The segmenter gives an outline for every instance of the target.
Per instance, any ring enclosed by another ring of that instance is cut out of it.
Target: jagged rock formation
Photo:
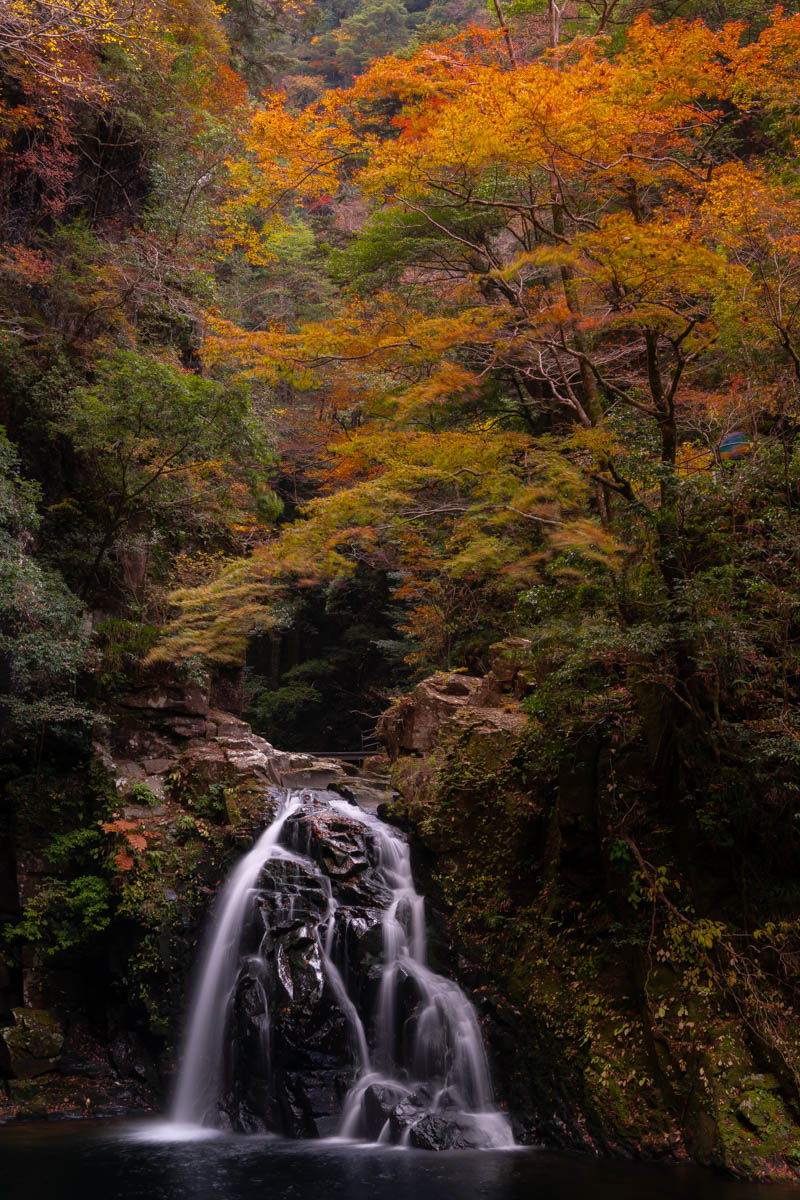
[[[129,797],[140,783],[159,799],[165,798],[167,781],[176,795],[214,785],[223,785],[252,791],[271,786],[290,788],[333,788],[373,806],[389,798],[384,779],[336,760],[323,759],[313,755],[281,751],[254,733],[248,724],[236,715],[210,707],[207,694],[191,684],[186,688],[149,688],[123,697],[107,741],[96,745],[97,756],[113,777],[116,790],[122,798]]]
[[[0,1118],[58,1112],[74,1115],[112,1113],[160,1103],[169,1086],[187,977],[206,910],[230,862],[244,851],[270,815],[269,791],[278,787],[328,787],[373,809],[394,796],[382,775],[337,762],[276,750],[235,714],[213,707],[207,690],[175,683],[149,684],[125,695],[102,727],[89,769],[76,770],[74,783],[68,780],[84,812],[94,810],[107,833],[107,851],[114,851],[122,866],[109,881],[114,909],[108,930],[75,950],[50,959],[26,947],[18,970],[10,971],[0,959],[0,1030],[15,1052],[0,1050]],[[53,867],[45,852],[54,832],[47,813],[26,800],[8,842],[18,904],[28,904],[51,887]],[[20,1012],[26,1025],[37,1015],[63,1034],[61,1051],[42,1056],[23,1050]]]
[[[510,1145],[512,1136],[506,1119],[495,1109],[480,1029],[469,1001],[455,983],[427,966],[424,901],[414,888],[406,839],[373,816],[327,791],[284,792],[272,822],[236,867],[219,896],[200,967],[173,1111],[175,1122],[200,1122],[244,1131],[274,1130],[295,1138],[338,1134],[432,1149]]]
[[[436,748],[443,734],[475,729],[504,734],[517,734],[524,726],[525,720],[517,705],[509,703],[500,690],[502,680],[492,673],[483,678],[439,672],[417,684],[411,693],[398,701],[378,720],[377,733],[393,757],[403,752],[425,755]]]

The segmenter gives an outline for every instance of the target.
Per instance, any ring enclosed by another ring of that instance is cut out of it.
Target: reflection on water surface
[[[262,1137],[207,1136],[165,1140],[163,1123],[143,1122],[64,1123],[11,1126],[0,1129],[0,1194],[7,1200],[207,1200],[545,1200],[800,1200],[800,1186],[740,1184],[697,1169],[612,1163],[536,1150],[430,1153],[379,1147],[308,1142],[300,1143]]]

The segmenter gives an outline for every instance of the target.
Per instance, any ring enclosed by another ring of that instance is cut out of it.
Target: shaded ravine
[[[495,1108],[484,1047],[473,1008],[458,986],[427,967],[424,900],[414,888],[408,844],[402,834],[332,792],[303,791],[283,793],[273,820],[223,886],[202,952],[171,1116],[173,1122],[246,1131],[272,1131],[294,1137],[338,1136],[425,1148],[502,1147],[514,1144],[508,1120]]]

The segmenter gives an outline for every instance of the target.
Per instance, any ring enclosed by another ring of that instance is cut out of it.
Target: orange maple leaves
[[[723,107],[731,102],[777,106],[796,96],[800,34],[800,19],[775,11],[772,23],[754,44],[742,46],[744,26],[735,21],[714,32],[701,21],[656,25],[645,15],[631,26],[623,52],[609,59],[602,40],[580,40],[563,50],[558,71],[547,59],[511,68],[501,52],[498,35],[472,29],[457,39],[422,49],[409,59],[391,57],[378,61],[348,89],[331,92],[300,112],[292,112],[284,95],[274,94],[254,119],[247,139],[248,161],[233,165],[234,198],[228,206],[228,245],[237,242],[257,257],[262,240],[247,224],[246,215],[255,206],[274,221],[285,207],[335,193],[343,180],[351,180],[372,197],[401,203],[421,193],[438,192],[442,202],[467,200],[490,209],[511,201],[509,183],[524,175],[544,206],[553,200],[553,186],[579,215],[590,183],[593,210],[619,190],[655,184],[702,185],[710,162],[708,150],[723,120]],[[494,196],[480,195],[480,182],[488,169],[498,170]]]
[[[239,653],[242,635],[277,617],[267,612],[286,579],[307,580],[350,570],[357,560],[401,564],[400,598],[416,606],[415,635],[440,611],[442,640],[463,582],[530,577],[548,548],[565,547],[612,562],[619,549],[592,521],[579,519],[581,472],[534,434],[546,413],[557,432],[579,425],[588,435],[589,474],[611,461],[602,437],[607,410],[623,403],[670,432],[662,462],[675,463],[675,415],[682,407],[681,388],[709,363],[718,375],[736,373],[724,356],[745,337],[750,348],[779,347],[800,365],[797,221],[792,189],[735,160],[741,124],[766,117],[793,137],[800,62],[800,20],[776,12],[762,36],[747,46],[740,22],[715,31],[699,21],[656,25],[645,16],[631,26],[624,47],[612,56],[603,40],[580,40],[537,62],[510,65],[498,35],[466,37],[375,63],[355,84],[294,112],[285,97],[274,95],[249,130],[247,163],[234,164],[227,240],[258,259],[271,228],[294,209],[356,186],[378,216],[361,242],[387,270],[323,321],[250,333],[218,320],[205,346],[209,359],[248,376],[325,390],[326,400],[358,408],[364,424],[331,443],[325,495],[307,506],[307,518],[203,591],[181,597],[183,624],[173,644],[176,652]],[[438,559],[434,582],[453,584],[452,594],[434,593],[422,565],[428,554]],[[495,403],[498,424],[469,420]]]
[[[120,818],[116,818],[111,821],[101,823],[100,827],[104,833],[122,838],[123,843],[113,855],[113,860],[119,872],[126,872],[132,870],[135,865],[135,859],[131,853],[138,854],[144,853],[148,846],[148,835],[141,828],[140,823]]]

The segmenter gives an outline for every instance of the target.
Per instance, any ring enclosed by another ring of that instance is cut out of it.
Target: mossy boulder
[[[518,637],[509,637],[489,647],[489,655],[490,669],[498,688],[502,692],[511,692],[514,688],[517,677],[521,671],[531,666],[531,650],[532,644],[529,639]]]
[[[15,1025],[0,1030],[0,1069],[4,1075],[18,1079],[29,1079],[56,1069],[64,1043],[64,1033],[58,1017],[47,1009],[28,1009],[19,1007],[12,1010]]]

